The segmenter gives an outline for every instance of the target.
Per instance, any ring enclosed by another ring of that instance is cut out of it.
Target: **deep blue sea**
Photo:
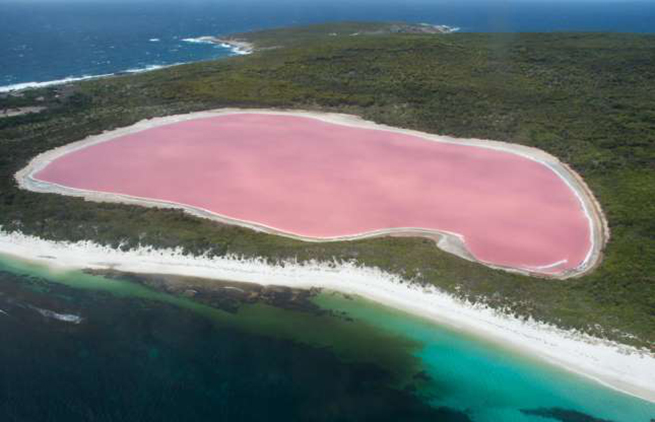
[[[423,0],[12,0],[0,0],[0,92],[26,84],[150,69],[166,65],[219,58],[234,54],[229,49],[218,46],[184,41],[206,35],[219,35],[249,30],[341,20],[402,21],[450,25],[471,32],[529,32],[574,31],[655,32],[655,0],[649,0]]]

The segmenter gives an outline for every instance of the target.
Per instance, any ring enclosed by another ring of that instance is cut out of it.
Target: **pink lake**
[[[361,234],[384,229],[413,227],[451,232],[462,235],[467,248],[479,261],[516,268],[555,273],[575,268],[583,262],[591,248],[589,222],[577,197],[560,177],[544,165],[515,154],[479,147],[435,142],[411,135],[382,130],[356,128],[300,116],[261,114],[229,114],[192,120],[156,127],[77,150],[55,160],[35,175],[36,179],[78,189],[114,193],[178,203],[200,208],[227,217],[270,227],[286,233],[317,238],[326,238]]]

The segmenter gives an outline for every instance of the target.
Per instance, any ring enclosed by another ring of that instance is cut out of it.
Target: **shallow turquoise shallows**
[[[433,388],[439,398],[434,400],[434,404],[468,410],[473,420],[483,422],[503,421],[512,422],[557,420],[592,422],[597,419],[547,418],[526,414],[520,410],[549,409],[566,409],[592,416],[599,420],[622,421],[650,421],[655,415],[655,404],[618,392],[582,377],[489,341],[461,333],[363,300],[346,302],[333,297],[323,297],[318,300],[325,307],[343,310],[355,318],[386,329],[421,343],[422,347],[417,353],[430,376],[436,381],[428,387],[427,395]]]
[[[237,313],[228,313],[185,299],[156,292],[132,282],[111,280],[78,272],[58,271],[10,257],[0,256],[0,338],[3,342],[0,358],[0,410],[13,421],[54,415],[69,420],[125,420],[126,415],[141,415],[141,420],[176,420],[178,411],[189,420],[255,420],[391,420],[398,421],[553,422],[650,422],[655,416],[655,404],[629,396],[494,343],[363,300],[329,292],[318,295],[313,301],[328,312],[318,314],[274,308],[266,305],[242,305]],[[46,310],[78,316],[84,321],[77,325],[56,320]],[[43,344],[20,349],[22,344]]]

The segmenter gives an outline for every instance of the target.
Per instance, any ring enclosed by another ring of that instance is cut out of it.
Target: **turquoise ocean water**
[[[234,314],[149,289],[137,284],[74,272],[52,271],[45,267],[4,256],[0,258],[0,414],[9,421],[82,420],[116,421],[123,420],[297,420],[346,421],[373,420],[510,422],[543,421],[584,422],[623,421],[648,422],[655,417],[655,404],[625,395],[497,344],[362,300],[324,291],[313,300],[328,313],[314,314],[260,305],[244,305]]]

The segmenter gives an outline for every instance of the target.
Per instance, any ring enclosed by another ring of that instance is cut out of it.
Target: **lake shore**
[[[430,286],[421,286],[375,268],[360,267],[352,263],[313,262],[303,263],[289,261],[273,265],[260,260],[229,256],[225,257],[185,256],[181,250],[157,250],[147,247],[126,251],[101,246],[89,241],[73,243],[48,241],[14,232],[5,232],[0,229],[0,252],[45,264],[60,269],[98,269],[150,274],[171,274],[237,282],[249,282],[266,286],[277,285],[295,288],[321,288],[360,296],[399,310],[485,338],[523,354],[538,358],[597,381],[607,386],[655,403],[655,353],[565,330],[531,320],[522,320],[485,307],[463,302]]]
[[[83,197],[88,200],[99,202],[118,202],[153,207],[180,208],[193,215],[247,228],[310,242],[343,241],[391,235],[427,237],[434,240],[439,248],[462,258],[480,263],[495,268],[526,274],[564,279],[582,275],[596,268],[602,258],[602,250],[610,236],[607,221],[598,202],[589,188],[579,175],[555,157],[539,149],[504,142],[476,139],[461,139],[387,126],[364,120],[357,116],[332,113],[324,113],[300,110],[254,109],[226,109],[215,110],[143,120],[131,126],[110,131],[39,154],[23,169],[16,173],[15,178],[21,188],[42,193],[53,193]],[[555,173],[575,194],[588,221],[591,247],[584,261],[577,267],[558,272],[551,271],[549,267],[529,269],[496,265],[475,258],[468,249],[462,236],[457,233],[413,227],[386,229],[352,235],[320,238],[305,236],[250,221],[246,221],[223,215],[208,210],[179,203],[121,194],[78,189],[40,180],[35,176],[51,163],[64,155],[127,135],[162,126],[197,119],[244,113],[305,117],[335,124],[357,128],[381,130],[389,132],[410,135],[434,142],[485,148],[515,154],[539,163]]]

